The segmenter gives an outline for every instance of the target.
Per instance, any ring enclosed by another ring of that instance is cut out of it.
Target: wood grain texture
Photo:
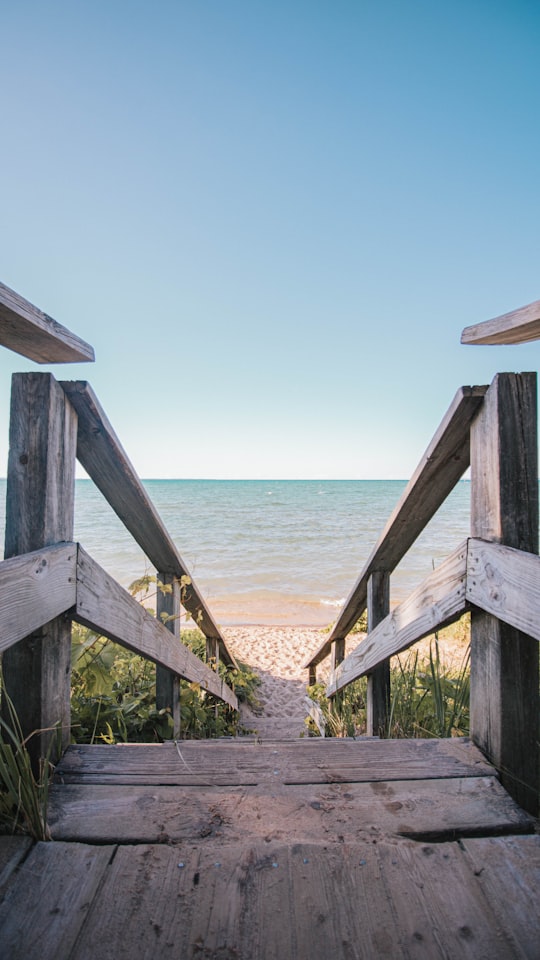
[[[9,883],[13,874],[28,854],[33,842],[30,837],[16,836],[11,835],[9,836],[0,836],[0,899],[4,890]]]
[[[95,360],[93,348],[69,330],[58,323],[4,284],[0,283],[0,344],[39,363],[89,362]]]
[[[490,906],[498,917],[513,916],[513,923],[509,932],[510,945],[516,956],[525,957],[529,960],[538,960],[540,941],[540,913],[538,909],[540,894],[540,835],[518,837],[493,837],[482,839],[468,839],[460,845]]]
[[[330,652],[332,642],[337,638],[346,636],[366,608],[368,581],[373,572],[382,571],[391,573],[445,500],[468,467],[470,460],[469,432],[471,423],[481,407],[487,386],[464,387],[460,388],[379,538],[330,635],[306,663],[306,668],[323,660]]]
[[[89,384],[83,381],[64,382],[62,386],[78,414],[79,422],[77,458],[156,569],[179,579],[184,578],[182,586],[182,604],[205,635],[217,638],[220,645],[221,659],[235,667],[236,662],[177,549]]]
[[[424,840],[456,839],[467,836],[531,833],[534,823],[507,794],[495,777],[466,777],[450,779],[383,781],[372,783],[347,783],[287,785],[209,787],[193,786],[189,787],[152,785],[54,784],[51,791],[49,818],[53,839],[95,843],[186,843],[204,840],[207,845],[217,846],[241,841],[262,842],[270,835],[279,836],[281,843],[309,842],[320,836],[328,844],[357,842],[365,837],[402,836]]]
[[[139,785],[146,784],[206,787],[265,785],[265,789],[283,784],[349,783],[495,776],[495,770],[469,740],[454,738],[443,740],[349,740],[338,738],[310,738],[296,741],[183,741],[178,744],[70,745],[56,769],[56,779],[61,783]]]
[[[0,908],[0,941],[3,956],[12,960],[49,960],[69,957],[106,870],[113,851],[110,847],[81,845],[76,843],[61,843],[37,843],[7,891]]]
[[[95,960],[97,946],[100,960],[125,960],[140,957],[281,960],[288,958],[324,960],[334,956],[362,960],[524,960],[538,936],[538,913],[526,914],[527,897],[521,884],[516,891],[517,917],[506,905],[499,911],[458,843],[422,844],[406,841],[366,840],[350,844],[284,843],[236,843],[219,849],[197,843],[177,847],[149,844],[120,846],[103,875],[103,881],[81,913],[73,913],[70,934],[63,930],[57,953],[48,937],[43,952],[37,952],[31,923],[22,929],[13,959],[42,960],[69,956],[71,960]],[[66,895],[52,881],[45,903],[33,911],[41,923],[41,913],[46,906],[55,918],[51,934],[66,915]],[[479,839],[479,850],[489,841]],[[64,944],[74,944],[68,954]]]
[[[491,384],[483,406],[471,429],[471,533],[474,538],[496,541],[510,547],[534,554],[538,552],[538,478],[536,373],[498,374]],[[538,695],[539,650],[537,640],[478,608],[473,608],[471,618],[471,736],[500,772],[503,784],[524,808],[535,814],[538,810],[539,770],[537,736],[539,720]]]
[[[368,673],[390,657],[406,649],[419,640],[459,618],[466,609],[467,542],[466,541],[445,561],[401,604],[397,607],[348,655],[340,666],[330,676],[326,694],[330,696],[364,674]]]
[[[387,729],[390,706],[390,661],[387,660],[380,664],[368,675],[367,688],[366,717],[366,732],[368,736],[382,736]],[[388,615],[390,611],[390,577],[387,571],[377,572],[372,573],[368,581],[367,600],[368,624],[368,634],[374,630]]]
[[[157,577],[157,592],[156,615],[159,622],[163,622],[165,626],[180,644],[180,585],[176,577],[158,572]],[[173,722],[173,738],[178,739],[180,735],[181,720],[180,713],[180,684],[179,677],[159,664],[156,664],[156,708],[160,710],[165,709],[170,712]]]
[[[73,539],[77,417],[64,392],[50,373],[27,373],[13,375],[12,383],[9,449],[6,501],[5,559]],[[71,622],[66,618],[56,617],[3,653],[3,672],[5,684],[16,709],[25,736],[40,731],[27,742],[36,770],[41,756],[46,756],[52,742],[54,761],[58,739],[54,728],[60,724],[62,745],[66,747],[70,737],[70,700]]]
[[[76,599],[76,573],[77,545],[72,543],[58,545],[0,562],[0,653],[75,605]]]
[[[536,554],[527,553],[497,543],[471,538],[469,542],[467,578],[467,600],[486,612],[524,633],[540,641],[540,557]]]
[[[492,344],[515,344],[540,339],[540,300],[539,300],[496,318],[466,327],[462,332],[461,343],[466,344]]]
[[[236,696],[224,682],[183,644],[178,642],[165,627],[152,616],[135,600],[79,546],[77,569],[77,595],[75,619],[133,651],[167,668],[183,678],[196,683],[237,710],[239,705]]]

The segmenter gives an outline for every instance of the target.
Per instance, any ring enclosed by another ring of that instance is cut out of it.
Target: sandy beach
[[[325,635],[321,630],[302,626],[253,626],[224,627],[223,633],[227,642],[237,658],[248,664],[258,672],[261,678],[261,685],[259,689],[260,711],[256,715],[243,707],[242,720],[244,726],[257,732],[262,738],[281,739],[300,736],[306,732],[305,718],[306,712],[304,701],[308,677],[304,664],[309,657],[320,645]],[[441,640],[441,654],[447,662],[461,663],[467,644],[463,631],[456,627],[444,630]],[[324,681],[329,674],[330,657],[318,666],[317,679]],[[346,639],[346,655],[361,641],[361,635],[355,634]],[[429,637],[417,645],[421,657],[429,655]],[[405,659],[409,651],[405,651],[401,656]]]

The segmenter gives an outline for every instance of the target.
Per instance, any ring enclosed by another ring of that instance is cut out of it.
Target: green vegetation
[[[72,739],[82,743],[107,742],[160,742],[173,736],[172,718],[168,710],[156,710],[156,695],[155,664],[74,623],[72,635]],[[235,711],[207,694],[196,684],[180,680],[181,738],[207,738],[234,735],[238,732],[238,717]],[[256,707],[256,690],[261,680],[250,668],[241,663],[237,671],[219,663],[219,674],[234,690],[239,700]],[[206,640],[198,629],[182,631],[181,640],[201,659],[205,658]]]
[[[391,699],[388,725],[384,735],[389,738],[411,738],[465,736],[469,735],[470,646],[466,642],[469,629],[468,617],[458,624],[431,637],[428,656],[421,658],[417,649],[391,659]],[[366,710],[367,678],[363,677],[346,687],[330,704],[327,699],[324,684],[318,684],[308,688],[308,695],[319,704],[324,714],[326,736],[358,736],[366,733]],[[445,663],[441,651],[441,644],[450,637],[463,643],[464,653],[461,661],[457,666]],[[308,723],[311,732],[319,732],[311,719]]]
[[[12,703],[4,688],[0,678],[2,700],[8,720],[0,719],[0,832],[25,833],[37,840],[51,840],[47,822],[47,814],[49,789],[53,768],[47,757],[41,760],[38,777],[34,775],[27,746],[28,738],[24,739],[18,719]]]

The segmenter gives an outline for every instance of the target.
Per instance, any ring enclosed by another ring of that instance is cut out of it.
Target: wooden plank
[[[325,735],[326,723],[323,711],[319,704],[311,699],[309,696],[304,696],[304,702],[308,715],[313,721],[319,731],[320,736],[324,739]]]
[[[361,574],[350,594],[330,635],[305,665],[318,664],[329,654],[333,640],[347,635],[366,608],[368,578],[376,571],[392,572],[445,500],[468,467],[470,460],[469,430],[471,423],[481,407],[487,386],[464,387],[460,388],[386,525]]]
[[[244,841],[261,842],[273,837],[288,843],[342,837],[342,842],[353,843],[370,834],[401,836],[425,840],[455,839],[459,837],[531,832],[535,822],[509,796],[494,776],[465,778],[359,783],[308,784],[277,786],[273,783],[265,786],[191,787],[144,785],[54,784],[51,790],[48,820],[54,840],[96,843],[181,843],[201,841],[213,845]]]
[[[149,613],[79,546],[77,569],[77,598],[74,616],[76,620],[141,655],[167,668],[183,678],[196,683],[237,710],[238,702],[234,693],[221,679],[183,644],[175,641],[169,630]]]
[[[475,875],[486,899],[497,916],[513,919],[507,928],[515,955],[525,957],[529,960],[538,960],[540,940],[540,914],[538,907],[540,896],[540,835],[523,837],[494,837],[479,839],[468,839],[461,844],[461,848]]]
[[[76,596],[76,568],[77,548],[75,543],[58,545],[0,562],[0,652],[6,649],[75,605]]]
[[[496,375],[487,393],[483,407],[471,429],[471,533],[474,538],[497,541],[509,547],[534,554],[538,552],[538,478],[536,373],[508,374]],[[511,794],[528,812],[537,813],[539,774],[537,735],[539,720],[538,694],[539,650],[538,641],[487,613],[473,607],[471,618],[471,736],[500,772],[502,781]]]
[[[377,666],[368,676],[366,713],[367,717],[366,732],[368,736],[383,736],[387,729],[390,706],[390,661],[386,660]],[[390,611],[390,577],[387,571],[378,571],[369,576],[367,594],[368,626],[368,632],[372,632],[388,615]]]
[[[81,339],[5,285],[0,282],[0,344],[39,363],[89,362],[95,359],[93,348]]]
[[[526,956],[528,937],[537,924],[534,917],[522,933],[508,907],[496,914],[456,842],[429,846],[408,841],[376,842],[366,839],[361,843],[235,844],[218,849],[191,844],[179,850],[165,845],[120,846],[91,907],[88,917],[70,956],[72,960],[94,960],[98,943],[101,960],[159,956],[277,959],[292,957],[326,960],[333,955],[362,960],[385,957],[430,960],[502,960]]]
[[[171,633],[178,643],[181,643],[180,634],[180,586],[176,577],[158,572],[157,577],[157,593],[156,616]],[[180,682],[179,677],[159,664],[156,664],[156,709],[161,710],[169,710],[173,721],[173,738],[178,739],[180,735],[181,722],[180,709]]]
[[[12,381],[10,438],[6,500],[5,559],[73,539],[77,417],[64,392],[51,374],[45,373],[14,374]],[[36,766],[40,757],[45,756],[51,744],[54,752],[58,743],[56,725],[60,725],[62,747],[67,746],[70,738],[70,698],[71,622],[62,617],[58,617],[6,650],[3,656],[3,672],[5,684],[16,709],[25,737],[38,730],[27,745]]]
[[[466,344],[513,344],[527,342],[540,339],[540,300],[539,300],[501,316],[484,322],[466,327],[462,332],[461,343]]]
[[[390,657],[404,650],[422,638],[458,619],[466,609],[467,542],[466,541],[452,554],[401,604],[397,607],[350,653],[339,667],[330,676],[327,691],[328,697],[361,676],[369,672]]]
[[[13,875],[28,854],[33,842],[30,837],[16,836],[0,836],[0,898],[5,889],[12,880]]]
[[[454,738],[447,740],[357,740],[308,738],[296,741],[184,741],[180,743],[113,745],[70,745],[57,767],[56,778],[61,783],[144,784],[187,786],[236,786],[261,784],[342,783],[495,776],[495,770],[470,741]]]
[[[536,554],[527,553],[497,543],[476,539],[469,539],[467,575],[467,599],[471,603],[508,624],[540,641],[540,623],[538,615],[540,608],[540,557]]]
[[[179,553],[89,384],[83,381],[64,382],[62,386],[78,414],[79,422],[77,458],[156,569],[182,581],[182,604],[205,635],[217,638],[220,645],[221,659],[236,668],[236,662]]]
[[[385,888],[394,908],[403,956],[429,959],[441,956],[463,960],[491,960],[496,957],[505,960],[523,955],[512,950],[510,932],[515,926],[514,916],[506,909],[498,913],[490,907],[476,878],[465,860],[458,843],[424,844],[402,842],[394,845],[387,843],[377,844],[376,851]]]
[[[11,960],[47,960],[68,957],[84,924],[91,903],[103,878],[114,848],[103,846],[85,846],[78,844],[54,843],[37,843],[8,889],[0,908],[0,941],[4,958]]]

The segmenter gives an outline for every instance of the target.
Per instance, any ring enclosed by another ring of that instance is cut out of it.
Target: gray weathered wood
[[[406,600],[392,611],[345,659],[338,669],[330,677],[326,694],[330,696],[361,676],[369,672],[390,657],[404,650],[422,638],[458,619],[466,609],[467,542],[465,542],[441,564]]]
[[[538,479],[536,393],[536,373],[498,374],[489,389],[483,407],[471,429],[471,532],[473,537],[502,543],[507,546],[534,554],[538,552]],[[471,619],[471,733],[475,741],[500,771],[502,782],[524,808],[535,814],[538,810],[538,676],[539,662],[537,641],[489,614],[473,608]]]
[[[95,360],[93,348],[81,339],[5,285],[0,282],[0,344],[39,363],[58,363],[90,361]]]
[[[78,935],[86,919],[89,909],[106,872],[114,847],[60,843],[37,843],[8,889],[0,908],[0,941],[3,957],[10,960],[51,960],[69,957]]]
[[[224,682],[183,644],[176,641],[168,630],[152,616],[135,600],[79,546],[77,570],[77,599],[74,618],[82,623],[139,654],[167,668],[183,678],[196,683],[234,708],[238,709],[237,697]]]
[[[366,713],[366,732],[368,736],[383,736],[387,728],[390,705],[390,661],[386,660],[369,673],[368,677]],[[375,571],[370,577],[368,581],[367,601],[368,619],[368,632],[372,631],[388,616],[390,609],[390,575],[386,572]]]
[[[321,737],[325,737],[326,724],[324,714],[319,704],[311,699],[309,696],[305,696],[304,701],[308,715],[315,724]]]
[[[182,605],[193,616],[194,624],[208,637],[216,637],[219,641],[222,660],[236,667],[235,660],[180,555],[89,384],[83,381],[62,382],[62,386],[77,412],[79,420],[77,455],[82,465],[156,569],[182,581]]]
[[[168,574],[157,573],[157,594],[156,615],[180,644],[180,586],[177,578]],[[173,722],[173,737],[177,740],[180,736],[181,723],[180,710],[180,682],[179,677],[159,664],[156,664],[156,706],[158,710],[166,709],[170,712]]]
[[[308,738],[290,741],[183,741],[177,745],[170,742],[158,745],[131,744],[127,745],[70,745],[55,771],[61,783],[99,784],[155,784],[200,787],[205,786],[343,783],[495,776],[496,770],[485,761],[478,749],[468,739],[428,740],[357,740],[334,738]]]
[[[538,908],[540,893],[540,836],[518,836],[487,837],[483,839],[468,839],[462,842],[461,848],[487,900],[498,917],[513,917],[513,922],[509,930],[511,947],[515,952],[515,956],[522,956],[530,960],[537,960],[540,953],[540,912]]]
[[[469,539],[467,585],[467,600],[484,611],[540,641],[540,557],[536,554],[528,553],[485,540]]]
[[[20,864],[26,856],[33,842],[30,837],[16,836],[12,835],[8,836],[0,836],[0,899],[12,876]]]
[[[468,467],[470,460],[469,432],[471,423],[481,406],[487,387],[483,386],[464,387],[460,388],[379,538],[330,635],[306,664],[306,668],[323,660],[329,654],[333,640],[347,635],[366,608],[368,579],[376,571],[386,571],[391,573],[445,500]]]
[[[495,777],[465,777],[449,779],[378,781],[374,783],[352,783],[238,786],[223,787],[89,784],[54,784],[51,790],[49,822],[53,839],[96,843],[186,843],[198,835],[215,844],[227,844],[244,840],[263,841],[268,837],[270,824],[278,825],[280,841],[293,843],[340,836],[347,844],[358,840],[376,825],[378,834],[437,840],[488,834],[532,832],[535,823],[509,796]]]
[[[514,344],[540,339],[540,299],[530,304],[501,316],[481,323],[469,326],[463,330],[461,340],[462,344]]]
[[[77,417],[64,392],[51,374],[43,373],[14,374],[12,381],[10,436],[6,504],[5,555],[7,559],[65,541],[73,541],[73,530]],[[70,683],[71,623],[59,616],[6,651],[3,656],[4,681],[19,717],[25,736],[40,730],[28,743],[34,763],[46,754],[51,741],[55,750],[58,739],[51,731],[57,724],[61,728],[61,743],[66,747],[70,736]]]
[[[0,652],[6,649],[75,605],[76,597],[76,567],[77,549],[76,544],[61,544],[0,562]]]

